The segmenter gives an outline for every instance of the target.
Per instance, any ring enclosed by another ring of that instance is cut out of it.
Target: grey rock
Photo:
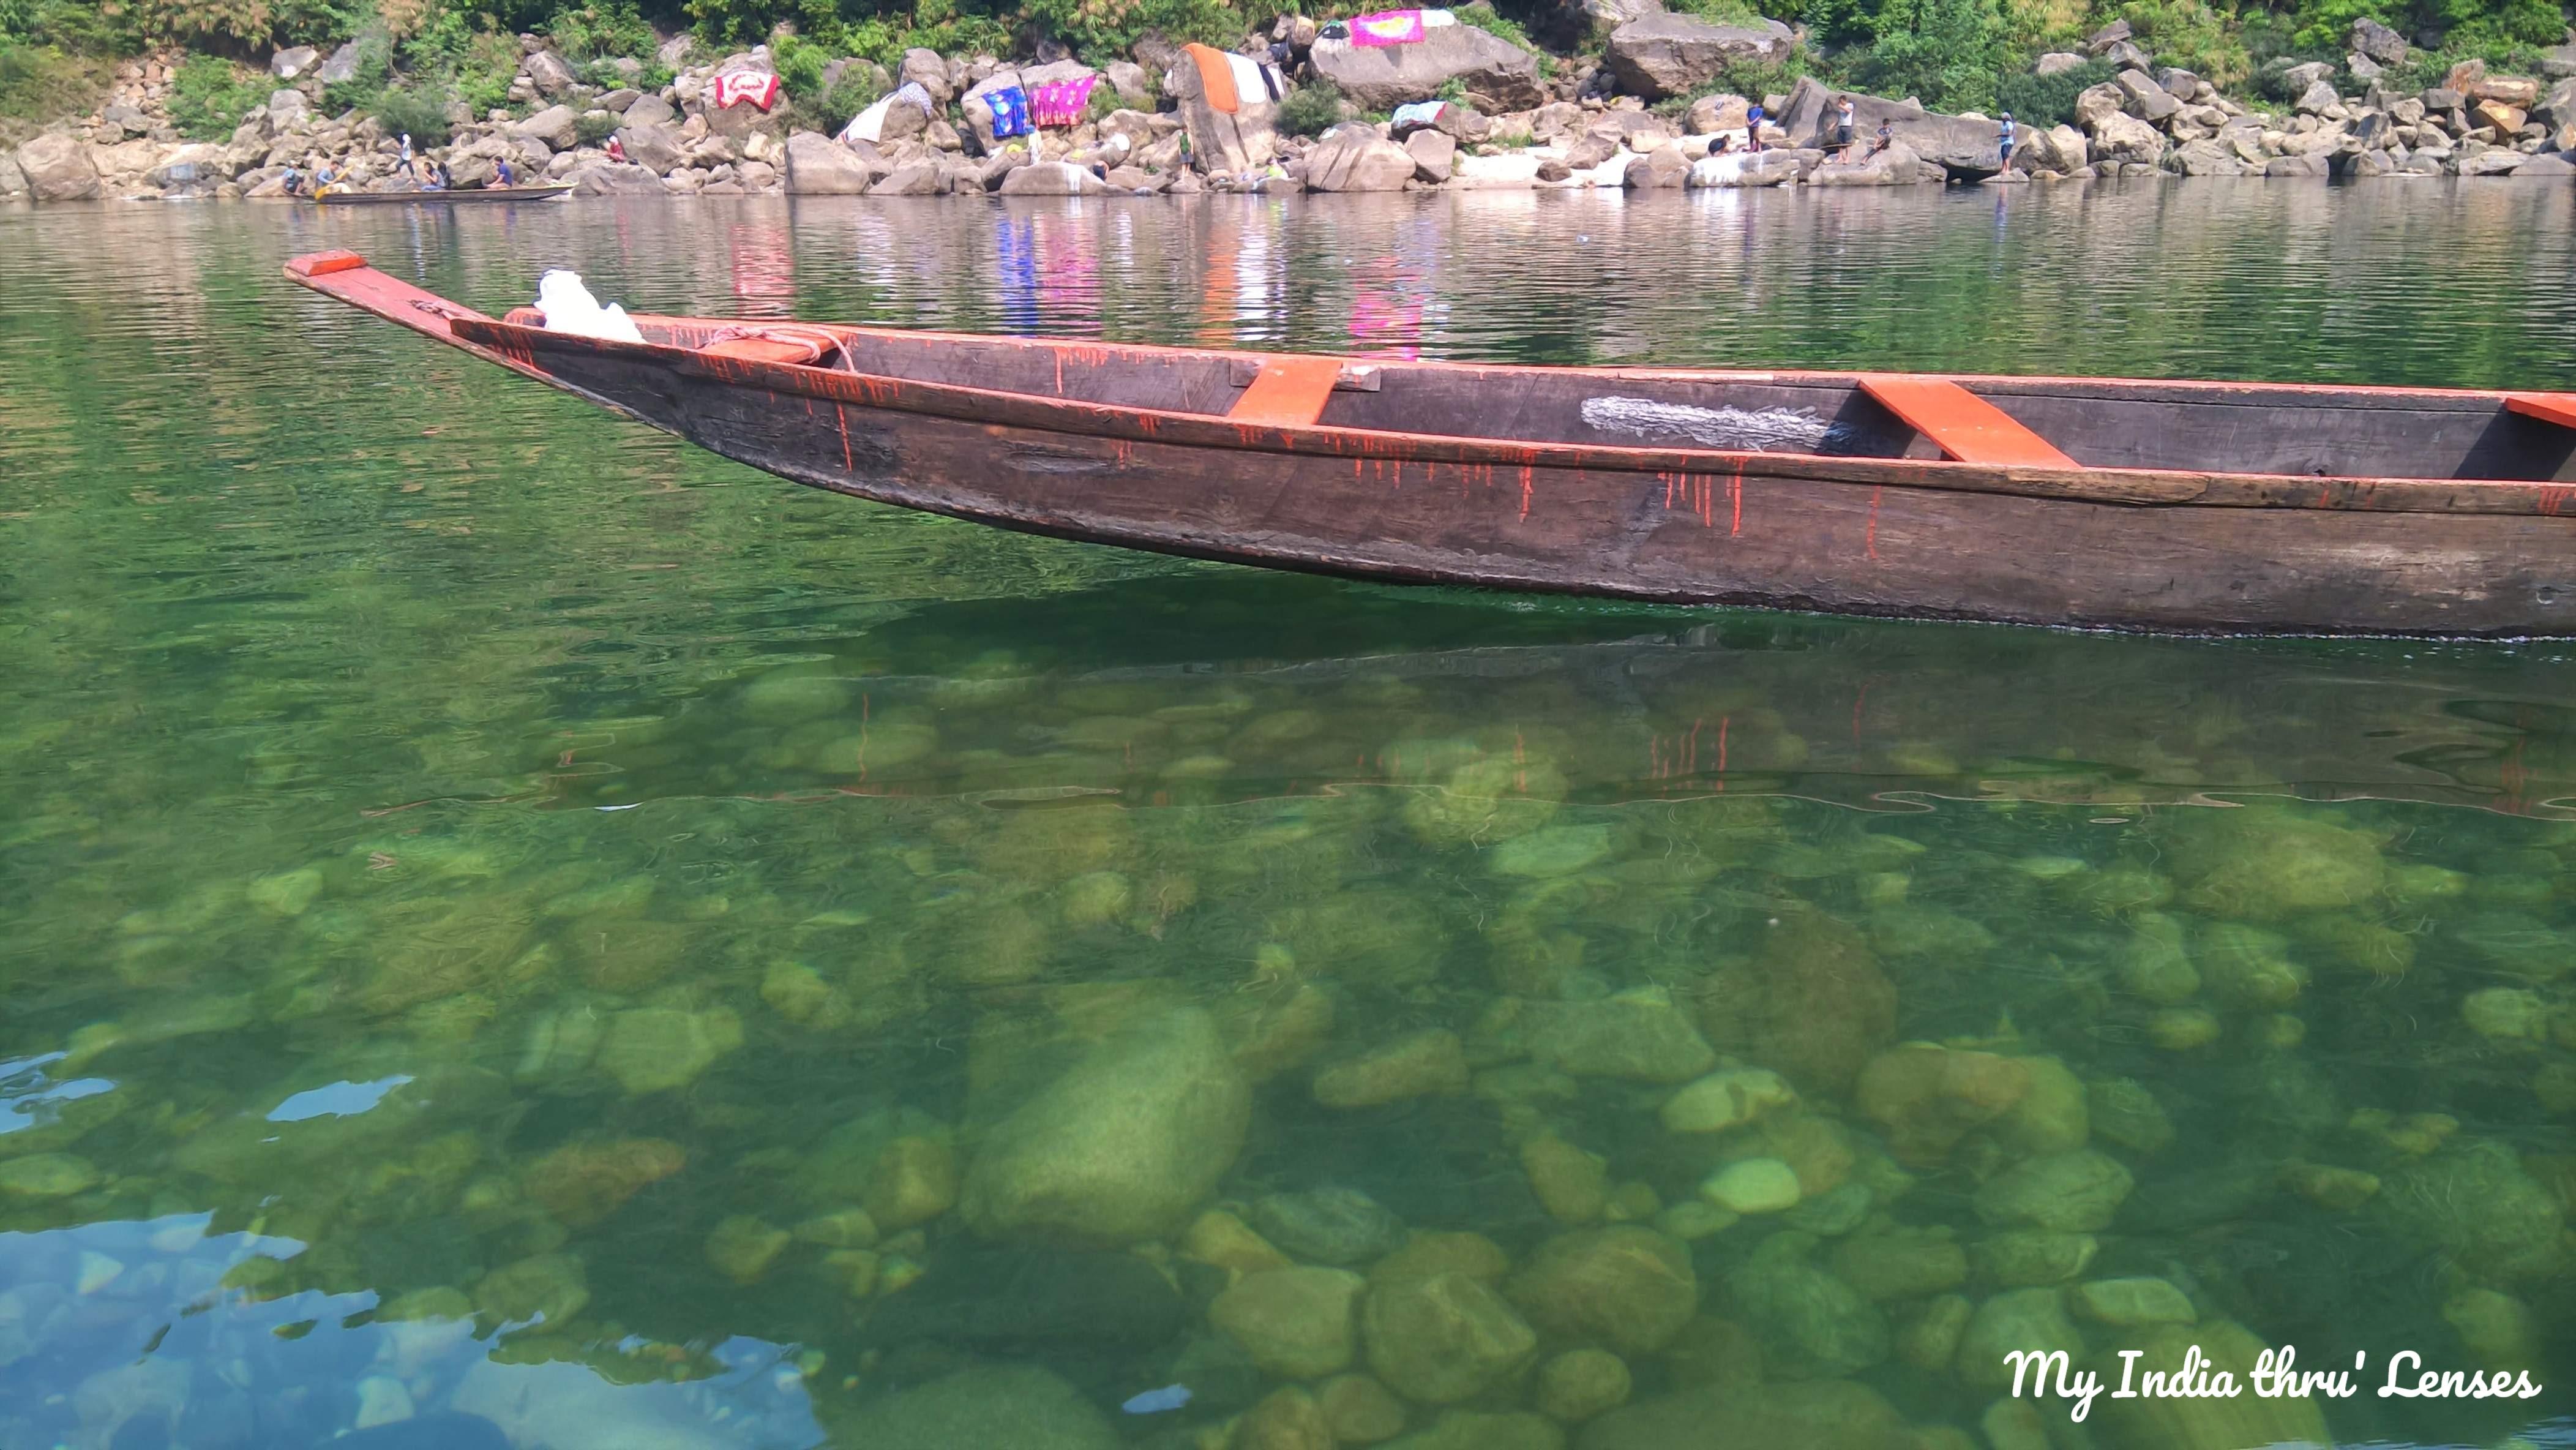
[[[2339,98],[2332,84],[2320,79],[2304,89],[2295,103],[2294,109],[2304,114],[2319,114],[2338,104]]]
[[[2513,174],[2521,170],[2530,158],[2519,152],[2500,147],[2472,156],[2465,156],[2458,163],[2457,174],[2463,177],[2487,176]]]
[[[1313,70],[1363,109],[1388,110],[1403,103],[1433,98],[1450,80],[1506,109],[1532,108],[1546,101],[1534,56],[1503,39],[1466,24],[1428,29],[1422,42],[1400,46],[1359,47],[1346,40],[1319,39],[1308,53]]]
[[[557,104],[536,112],[512,128],[515,134],[540,140],[554,151],[571,150],[578,144],[578,114],[569,105]]]
[[[595,103],[597,108],[621,116],[643,97],[641,92],[632,88],[618,88],[598,97]]]
[[[2145,71],[2151,68],[2152,58],[2144,49],[2130,42],[2123,41],[2115,44],[2104,52],[2102,58],[2121,68]]]
[[[1905,142],[1894,142],[1885,150],[1858,160],[1822,166],[1807,178],[1809,185],[1824,187],[1857,187],[1913,184],[1923,179],[1924,162]],[[1988,166],[1989,175],[1996,168]]]
[[[46,133],[29,140],[17,151],[16,162],[28,192],[35,201],[45,203],[93,199],[100,194],[101,180],[86,145],[64,133]]]
[[[670,104],[657,96],[643,96],[629,105],[623,113],[623,120],[627,125],[666,124],[677,122],[678,114]]]
[[[918,83],[930,94],[935,104],[944,107],[956,94],[949,66],[935,50],[917,47],[906,51],[901,60],[896,84]]]
[[[2168,67],[2156,74],[2157,84],[2178,101],[2185,102],[2192,101],[2204,83],[2197,74],[2178,67]]]
[[[1775,20],[1760,27],[1720,25],[1691,16],[1660,14],[1633,20],[1612,32],[1607,45],[1607,66],[1622,88],[1651,100],[1690,94],[1705,87],[1727,66],[1739,63],[1772,63],[1784,57],[1795,43],[1794,33]]]
[[[309,119],[309,104],[301,91],[290,89],[280,89],[271,93],[266,107],[272,126],[278,130],[285,130]]]
[[[569,65],[561,56],[550,50],[540,50],[524,58],[521,68],[540,95],[550,99],[564,95],[574,84],[575,78]]]
[[[311,70],[319,57],[319,52],[312,46],[297,46],[274,52],[270,65],[270,72],[277,79],[293,80]]]
[[[2150,123],[2159,123],[2177,114],[2181,104],[2171,93],[2139,70],[2124,70],[2115,77],[2114,82],[2124,93],[2124,111]]]
[[[2409,55],[2409,45],[2398,32],[2374,19],[2364,17],[2354,20],[2349,37],[2349,49],[2383,65],[2392,66],[2403,64]]]
[[[0,198],[14,199],[23,196],[28,190],[27,178],[17,164],[13,153],[0,151]],[[4,1367],[8,1360],[0,1356],[0,1367]]]
[[[785,183],[789,195],[861,195],[873,181],[875,174],[858,152],[829,137],[813,132],[796,132],[789,137],[785,149]]]
[[[940,167],[935,163],[922,161],[899,167],[882,179],[874,182],[866,193],[871,196],[927,196],[941,194],[946,190],[945,178]]]
[[[999,189],[1003,195],[1083,196],[1114,194],[1114,189],[1088,169],[1065,162],[1034,161],[1008,172]]]
[[[1143,107],[1151,104],[1153,96],[1149,73],[1142,67],[1131,61],[1120,60],[1108,62],[1102,69],[1102,75],[1117,92],[1122,100],[1133,106]]]
[[[2047,77],[2080,69],[2089,62],[2086,56],[2069,52],[2049,52],[2041,55],[2034,64],[2033,73],[2038,76]]]
[[[1416,130],[1405,138],[1402,148],[1415,159],[1415,178],[1432,184],[1445,183],[1452,175],[1457,147],[1455,138],[1435,129]]]
[[[153,123],[138,108],[124,104],[110,104],[102,109],[99,141],[112,144],[128,135],[141,137],[149,134]]]
[[[645,167],[630,164],[598,163],[570,173],[574,196],[658,196],[666,194],[661,178]]]
[[[1407,1229],[1395,1215],[1366,1194],[1352,1188],[1327,1187],[1298,1192],[1267,1194],[1252,1205],[1253,1225],[1278,1248],[1296,1258],[1340,1267],[1377,1259],[1404,1245]]]
[[[1184,58],[1164,73],[1164,93],[1174,100],[1196,165],[1209,173],[1234,174],[1269,164],[1279,154],[1275,127],[1276,105],[1264,99],[1239,98],[1239,109],[1233,113],[1219,112],[1206,103],[1196,65]]]
[[[1351,123],[1333,129],[1307,157],[1306,182],[1310,189],[1327,192],[1378,192],[1402,190],[1415,174],[1416,158],[1406,148],[1378,135],[1372,127]]]
[[[346,84],[356,79],[362,55],[360,43],[353,40],[340,46],[321,64],[316,77],[326,86]]]
[[[2130,41],[2135,33],[2127,20],[2118,20],[2098,30],[2088,37],[2085,44],[2087,53],[2098,57],[2115,44]]]
[[[2302,95],[2319,82],[2330,82],[2334,74],[2334,68],[2330,63],[2319,61],[2296,64],[2282,71],[2284,89],[2288,94]]]
[[[1627,168],[1623,176],[1623,186],[1629,190],[1686,187],[1692,167],[1692,162],[1679,143],[1669,143],[1650,152]]]
[[[677,129],[667,124],[637,124],[630,121],[615,133],[629,161],[662,176],[684,165],[685,151]]]
[[[2366,82],[2376,81],[2385,74],[2385,68],[2365,54],[2355,51],[2346,56],[2346,68],[2356,79]]]
[[[2327,157],[2320,153],[2300,156],[2281,156],[2270,159],[2265,165],[2263,175],[2274,178],[2326,177],[2331,173]]]
[[[1980,180],[2000,170],[1999,128],[1996,123],[1928,112],[1918,105],[1830,89],[1811,77],[1800,79],[1778,111],[1776,121],[1794,147],[1822,147],[1837,114],[1833,103],[1839,95],[1853,95],[1857,150],[1865,150],[1880,124],[1888,124],[1892,137],[1919,158],[1942,168],[1950,177],[1965,181]],[[2025,146],[2031,133],[2026,126],[2022,132]],[[1880,175],[1894,168],[1880,168]]]

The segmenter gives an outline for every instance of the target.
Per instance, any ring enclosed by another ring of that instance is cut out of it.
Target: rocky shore
[[[1993,118],[1932,112],[1911,101],[1855,96],[1861,152],[1885,122],[1891,145],[1844,161],[1824,150],[1838,92],[1812,78],[1756,99],[1717,88],[1736,67],[1779,63],[1799,40],[1787,25],[1732,26],[1632,7],[1593,61],[1563,65],[1471,24],[1436,27],[1412,45],[1367,48],[1321,35],[1315,19],[1283,15],[1241,50],[1287,46],[1289,84],[1331,84],[1344,118],[1313,138],[1288,133],[1281,102],[1249,97],[1227,112],[1202,95],[1195,66],[1176,48],[1152,37],[1098,68],[1067,55],[1031,65],[912,49],[892,69],[852,57],[825,68],[826,89],[856,77],[881,93],[916,84],[930,106],[893,105],[877,141],[847,141],[801,126],[795,106],[716,105],[719,77],[774,71],[768,46],[704,60],[686,36],[664,44],[657,59],[674,77],[658,90],[591,85],[537,36],[525,36],[510,105],[477,117],[452,104],[450,141],[422,149],[467,189],[492,184],[507,161],[521,180],[571,183],[577,195],[1081,195],[1255,192],[1954,184],[2158,176],[2576,176],[2576,41],[2549,54],[2543,77],[2492,75],[2477,61],[2454,67],[2439,85],[2397,92],[2380,82],[2408,59],[2406,41],[2371,21],[2356,22],[2345,66],[2312,61],[2276,77],[2293,100],[2263,108],[2228,96],[2189,70],[2159,66],[2122,22],[2036,64],[2040,77],[2108,61],[2114,75],[2077,96],[2071,125],[2022,123],[2020,144],[2006,165]],[[360,190],[404,190],[399,140],[360,111],[327,112],[325,88],[356,43],[329,57],[304,47],[274,55],[274,92],[223,143],[183,141],[166,107],[179,57],[168,54],[125,64],[102,108],[0,153],[0,200],[286,198],[291,175],[329,168]],[[999,90],[1096,76],[1100,96],[1082,124],[997,139],[989,97]],[[1759,99],[1766,113],[1761,154],[1746,156],[1749,109]],[[1408,103],[1436,100],[1437,114],[1371,119]],[[608,67],[641,79],[641,60]]]

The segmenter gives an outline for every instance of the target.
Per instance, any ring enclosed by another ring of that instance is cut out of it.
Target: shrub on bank
[[[265,101],[266,89],[231,63],[211,56],[193,55],[181,65],[172,79],[164,102],[173,124],[187,140],[210,142],[228,139],[247,111]]]
[[[450,138],[453,126],[447,117],[446,97],[433,91],[405,86],[394,86],[381,91],[365,109],[387,136],[411,135],[416,148],[444,145]]]
[[[2077,68],[2046,77],[2022,72],[2001,78],[1995,90],[1999,109],[2011,112],[2023,127],[2040,129],[2074,122],[2074,101],[2083,90],[2111,79],[2117,70],[2109,61],[2096,59]]]
[[[65,114],[76,114],[96,105],[108,90],[108,65],[93,58],[64,52],[52,46],[15,42],[0,37],[0,121],[38,123]],[[7,136],[0,133],[0,144],[6,144]]]
[[[1328,81],[1317,79],[1299,86],[1280,101],[1276,112],[1276,128],[1285,134],[1297,136],[1317,136],[1341,120],[1342,96],[1338,89]]]

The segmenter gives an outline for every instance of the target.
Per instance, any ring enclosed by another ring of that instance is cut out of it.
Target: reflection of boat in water
[[[547,331],[530,309],[498,321],[416,289],[340,251],[299,258],[287,270],[304,285],[773,473],[833,491],[1029,532],[1342,576],[1690,603],[1748,604],[1846,613],[2193,631],[2526,635],[2576,630],[2575,522],[2559,519],[2576,478],[2576,395],[2077,379],[1459,365],[681,318],[639,318],[640,344]]]
[[[548,184],[535,186],[378,192],[329,191],[313,199],[321,205],[342,206],[421,204],[428,205],[527,202],[549,200],[569,193],[573,188],[568,184]]]
[[[849,793],[1027,798],[1105,791],[1137,804],[1200,804],[1439,780],[1456,749],[1514,749],[1549,760],[1575,800],[1610,802],[1776,793],[1876,809],[1920,809],[1945,798],[2133,806],[2242,795],[2396,799],[2559,816],[2576,797],[2576,662],[2489,647],[2317,641],[2177,641],[1655,610],[1501,611],[1474,596],[1391,592],[1375,597],[1275,576],[1194,574],[1125,583],[1053,597],[1039,610],[1018,599],[927,604],[796,666],[846,686],[839,719],[761,734],[746,684],[711,691],[650,726],[582,737],[554,783],[559,798],[585,806],[683,795]],[[1018,629],[1019,654],[960,667],[951,642],[1002,637]]]

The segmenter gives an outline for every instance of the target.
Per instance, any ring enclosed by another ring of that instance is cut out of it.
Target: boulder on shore
[[[1838,115],[1837,99],[1847,94],[1853,99],[1855,151],[1867,149],[1882,122],[1889,125],[1892,137],[1922,160],[1941,167],[1953,180],[1979,181],[2001,170],[1998,126],[1996,122],[1928,112],[1919,104],[1833,90],[1810,76],[1799,80],[1781,109],[1779,124],[1794,147],[1823,147]]]
[[[1236,173],[1267,165],[1278,155],[1275,123],[1277,104],[1266,99],[1240,98],[1236,112],[1217,112],[1206,100],[1196,65],[1185,57],[1170,68],[1163,82],[1164,93],[1176,101],[1194,160],[1200,169],[1214,173]]]
[[[1728,65],[1739,62],[1770,63],[1785,58],[1796,41],[1792,31],[1776,20],[1757,27],[1717,24],[1688,15],[1653,14],[1628,22],[1612,32],[1607,45],[1607,67],[1624,88],[1652,100],[1691,94],[1706,87]]]
[[[876,176],[867,162],[848,146],[817,132],[796,132],[789,137],[785,149],[786,190],[792,195],[863,195]]]
[[[1308,55],[1316,74],[1332,83],[1357,105],[1368,110],[1389,110],[1404,103],[1432,99],[1452,80],[1503,110],[1532,109],[1549,99],[1539,81],[1536,57],[1505,39],[1464,23],[1430,28],[1421,42],[1392,46],[1357,46],[1346,40],[1318,39]]]
[[[1812,186],[1878,186],[1911,184],[1925,179],[1926,163],[1904,141],[1895,141],[1885,150],[1872,155],[1859,154],[1854,158],[1819,166],[1807,179]],[[1862,153],[1864,148],[1854,147],[1855,153]]]
[[[650,170],[640,165],[607,163],[586,167],[572,174],[573,196],[659,196],[667,194],[661,180]]]
[[[1306,183],[1312,190],[1330,192],[1381,192],[1402,190],[1417,170],[1417,159],[1406,148],[1378,135],[1373,128],[1357,123],[1347,123],[1332,130],[1307,158]]]
[[[27,141],[17,152],[17,163],[31,197],[38,202],[57,202],[93,199],[101,193],[101,179],[85,144],[66,134],[49,132]]]
[[[998,189],[1004,195],[1080,196],[1114,194],[1117,190],[1087,168],[1063,161],[1034,161],[1012,169],[1004,176]]]

